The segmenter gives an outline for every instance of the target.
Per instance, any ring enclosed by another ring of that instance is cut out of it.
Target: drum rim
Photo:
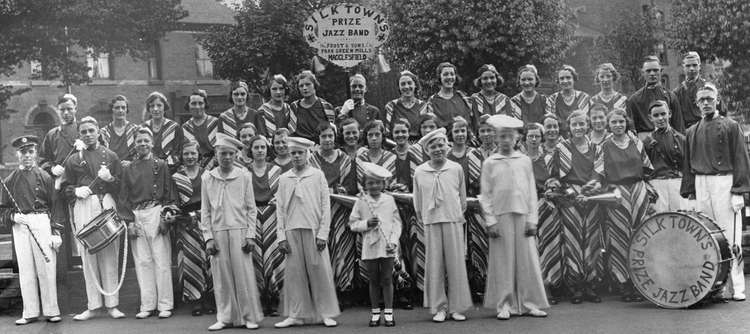
[[[645,223],[655,217],[662,215],[679,215],[693,219],[699,222],[705,230],[706,226],[703,222],[696,219],[688,213],[693,213],[700,217],[706,218],[718,227],[720,227],[710,217],[703,215],[697,215],[699,213],[695,211],[677,211],[675,212],[662,212],[653,214],[647,217],[631,235],[631,241],[628,247],[628,256],[627,260],[628,275],[631,281],[634,282],[633,275],[630,268],[633,243],[633,238],[638,231],[645,226]],[[640,285],[634,284],[633,285],[638,292],[647,300],[661,307],[671,309],[683,309],[694,305],[700,302],[710,295],[714,290],[717,281],[721,273],[718,269],[720,267],[717,263],[717,273],[712,280],[708,290],[702,296],[700,299],[695,299],[695,302],[684,306],[678,306],[671,304],[665,304],[659,301],[652,300],[652,297],[642,291]],[[723,260],[718,240],[714,237],[714,233],[708,233],[709,237],[713,241],[719,260]],[[722,233],[721,228],[718,232]]]
[[[113,208],[109,208],[102,211],[90,221],[80,228],[76,234],[76,238],[82,238],[93,232],[92,226],[97,226],[94,224],[94,220],[101,217],[109,217],[111,216],[116,219],[121,219],[117,213]]]
[[[106,238],[98,245],[87,250],[89,254],[93,254],[97,253],[105,248],[110,245],[113,241],[121,236],[124,230],[125,229],[123,225],[120,225],[114,233]]]

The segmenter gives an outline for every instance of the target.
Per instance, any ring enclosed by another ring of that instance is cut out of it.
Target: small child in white
[[[547,313],[541,310],[549,307],[544,288],[535,238],[538,217],[537,208],[537,197],[532,165],[529,157],[515,150],[514,146],[518,138],[518,129],[523,126],[522,121],[505,115],[494,115],[487,122],[496,128],[496,141],[499,150],[487,158],[482,165],[480,202],[484,211],[489,239],[488,274],[484,299],[484,307],[497,309],[497,320],[508,320],[511,314],[516,315],[527,314],[534,317],[546,317]]]
[[[369,292],[372,310],[369,327],[380,326],[381,312],[379,306],[381,294],[384,305],[384,309],[382,313],[386,327],[391,327],[395,325],[393,314],[393,287],[392,276],[395,258],[397,254],[398,242],[401,234],[402,224],[394,198],[390,195],[382,193],[387,180],[393,175],[385,168],[368,162],[362,162],[365,179],[364,189],[368,192],[355,201],[349,220],[350,230],[363,234],[362,248],[361,253],[367,271],[369,283]]]

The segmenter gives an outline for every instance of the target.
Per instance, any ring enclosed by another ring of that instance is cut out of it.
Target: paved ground
[[[649,303],[629,304],[620,302],[613,298],[606,298],[603,303],[574,305],[567,302],[554,306],[549,310],[550,317],[543,319],[520,317],[505,321],[497,321],[492,310],[477,308],[467,313],[469,319],[464,323],[450,322],[439,324],[431,323],[427,310],[419,309],[408,311],[396,310],[397,327],[391,328],[367,328],[368,310],[364,308],[346,309],[338,319],[341,324],[336,328],[325,328],[321,326],[308,326],[284,330],[272,329],[273,323],[282,319],[278,317],[265,319],[259,332],[286,333],[382,333],[386,332],[418,334],[425,333],[556,333],[750,333],[750,301],[711,305],[702,309],[686,310],[664,310]],[[19,327],[12,324],[19,314],[0,314],[0,333],[72,333],[76,334],[99,333],[111,334],[126,333],[157,333],[161,334],[176,333],[203,333],[215,320],[212,316],[192,317],[186,309],[178,310],[172,318],[163,320],[153,318],[145,320],[134,320],[135,305],[126,305],[122,308],[130,318],[118,320],[102,317],[85,322],[73,322],[70,316],[65,316],[62,323],[52,324],[41,322]],[[235,333],[247,330],[231,329],[222,332]]]

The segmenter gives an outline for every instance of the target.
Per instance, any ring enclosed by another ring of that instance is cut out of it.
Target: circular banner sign
[[[380,12],[361,5],[343,3],[325,7],[312,13],[303,24],[303,36],[310,46],[316,48],[319,56],[335,64],[345,68],[353,67],[363,61],[374,55],[378,47],[387,41],[390,28],[385,16]]]

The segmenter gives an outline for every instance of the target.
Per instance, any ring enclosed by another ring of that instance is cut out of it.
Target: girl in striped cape
[[[465,215],[467,222],[464,227],[468,261],[468,275],[470,286],[474,296],[479,296],[483,292],[486,279],[488,245],[484,225],[484,218],[479,211],[467,211]],[[451,126],[450,137],[452,144],[451,148],[447,155],[448,159],[458,163],[463,169],[466,182],[467,196],[475,196],[479,194],[481,166],[484,159],[481,153],[475,149],[467,146],[467,142],[471,141],[468,121],[462,117],[457,116]]]
[[[290,105],[285,102],[285,98],[290,94],[291,89],[287,80],[282,74],[275,74],[269,81],[269,94],[270,99],[266,102],[262,104],[258,111],[263,117],[265,128],[264,136],[271,137],[279,128],[287,128],[293,133],[296,129],[296,124],[297,120],[295,115],[291,111]]]
[[[402,217],[404,222],[404,230],[402,234],[405,239],[403,252],[407,260],[410,275],[413,279],[416,290],[416,296],[422,296],[424,291],[425,273],[425,243],[424,226],[417,223],[418,218],[413,207],[405,208],[400,205]],[[413,189],[413,179],[411,179],[417,167],[430,159],[426,150],[418,142],[410,145],[407,158],[409,162],[411,185]],[[420,116],[417,126],[422,137],[437,129],[437,117],[431,113],[425,113]],[[406,217],[412,217],[407,220]]]
[[[511,102],[520,110],[521,118],[525,124],[536,122],[542,123],[547,107],[547,96],[541,93],[537,92],[537,88],[541,82],[536,66],[528,64],[521,67],[518,71],[518,85],[521,87],[522,91],[511,98]]]
[[[563,282],[572,293],[571,302],[577,304],[584,300],[597,303],[602,301],[595,291],[604,271],[602,259],[602,219],[600,207],[596,203],[573,201],[565,201],[558,204],[562,224]],[[589,126],[586,112],[578,110],[570,114],[568,122],[572,138],[563,140],[558,144],[552,160],[551,178],[548,182],[553,188],[571,189],[578,195],[586,195],[597,192],[601,187],[601,176],[595,163],[601,163],[601,152],[600,147],[590,142],[587,136]]]
[[[211,314],[215,313],[212,289],[212,280],[209,262],[205,252],[203,236],[199,228],[201,195],[201,176],[204,170],[198,165],[199,159],[198,146],[197,142],[188,142],[183,145],[183,153],[182,158],[183,166],[172,177],[177,187],[181,212],[176,219],[177,275],[178,288],[181,292],[182,301],[193,305],[192,316],[198,316],[205,312]]]
[[[575,89],[575,84],[578,80],[578,75],[574,67],[568,65],[564,65],[557,72],[557,83],[560,87],[560,91],[554,93],[548,97],[545,113],[558,115],[559,119],[565,121],[572,112],[576,110],[581,110],[588,112],[590,96],[586,93]],[[567,123],[562,122],[560,132],[564,138],[568,138],[570,134]]]
[[[110,110],[112,111],[113,121],[100,129],[100,142],[106,147],[116,153],[121,161],[131,161],[135,155],[135,136],[138,126],[126,119],[129,112],[129,107],[127,98],[122,95],[117,95],[110,101]]]
[[[256,269],[255,273],[258,289],[265,315],[274,316],[278,315],[279,296],[283,280],[283,256],[278,249],[276,210],[274,199],[278,186],[279,177],[282,172],[280,167],[272,163],[267,162],[267,154],[270,144],[265,137],[256,135],[248,141],[253,160],[252,163],[246,165],[252,176],[253,188],[257,210],[256,241],[256,246],[253,250],[253,257]]]
[[[336,201],[331,202],[331,228],[328,243],[331,259],[335,285],[338,293],[345,295],[352,291],[357,263],[355,244],[356,234],[348,229],[348,218],[351,212],[350,208]],[[355,171],[352,167],[352,159],[344,152],[336,148],[335,142],[336,136],[336,129],[331,123],[325,122],[318,125],[319,140],[320,144],[318,148],[312,152],[310,159],[310,165],[323,171],[332,193],[347,194],[346,184],[356,182],[354,175]],[[342,302],[348,303],[351,298],[341,297]]]
[[[407,120],[410,124],[415,125],[419,123],[420,115],[425,112],[427,106],[426,102],[418,98],[419,88],[419,81],[416,75],[407,70],[400,73],[398,80],[398,85],[400,97],[390,101],[385,106],[385,122],[388,130],[392,130],[396,121],[403,118]],[[416,142],[421,136],[417,127],[409,130],[408,139],[410,143]]]
[[[520,119],[522,119],[521,110],[517,105],[511,102],[510,98],[497,90],[500,87],[505,83],[504,79],[499,73],[493,64],[483,64],[477,71],[478,76],[474,81],[474,86],[480,89],[480,91],[471,95],[473,113],[478,116],[485,115],[503,114]]]
[[[146,107],[147,115],[150,119],[146,120],[143,125],[153,132],[153,153],[155,157],[166,160],[170,168],[174,168],[177,164],[181,155],[183,139],[183,131],[178,123],[170,119],[166,118],[165,113],[171,110],[170,104],[162,93],[158,92],[152,92],[147,98],[145,103]]]
[[[648,214],[651,198],[645,181],[647,176],[653,171],[653,167],[641,141],[633,133],[629,132],[629,123],[626,111],[622,109],[614,109],[608,113],[608,123],[612,135],[601,144],[602,154],[595,166],[596,172],[604,176],[604,182],[618,189],[623,197],[621,203],[608,210],[605,233],[605,242],[610,257],[606,268],[621,286],[621,299],[626,302],[643,301],[642,297],[635,291],[627,270],[628,252],[633,230],[637,229]]]
[[[238,138],[240,125],[250,122],[254,124],[259,133],[265,133],[265,123],[263,119],[263,115],[254,109],[247,105],[247,100],[249,93],[249,86],[242,81],[232,82],[230,87],[229,102],[234,105],[220,114],[219,119],[219,127],[218,131],[227,135],[233,138]]]
[[[545,185],[550,176],[550,171],[553,154],[544,152],[541,147],[544,140],[543,126],[538,123],[531,123],[526,125],[524,139],[526,155],[530,157],[535,177],[538,202],[538,220],[537,231],[539,256],[543,279],[550,292],[559,290],[562,284],[562,273],[563,269],[562,258],[562,227],[557,206],[553,201],[544,196],[547,189]],[[548,293],[548,300],[550,304],[557,304],[557,293]]]

